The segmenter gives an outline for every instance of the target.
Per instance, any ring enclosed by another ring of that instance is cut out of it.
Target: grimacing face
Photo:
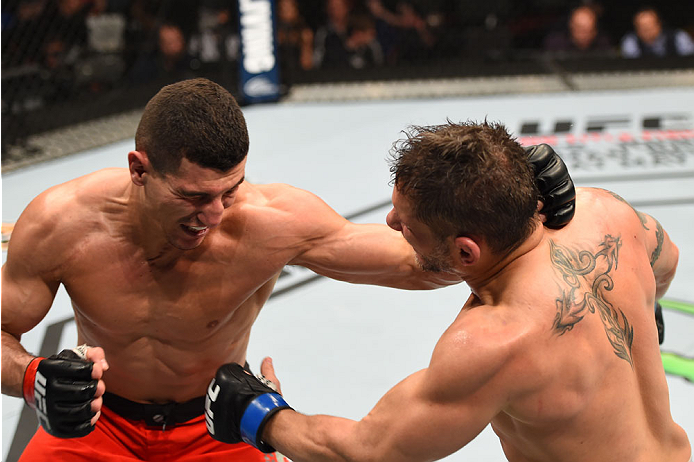
[[[170,245],[182,250],[190,250],[200,245],[208,234],[222,222],[224,211],[234,203],[240,186],[244,180],[246,159],[228,172],[220,172],[214,169],[205,168],[191,162],[184,158],[178,171],[174,174],[150,176],[145,188],[146,202],[149,215],[161,229]]]
[[[389,213],[386,219],[388,226],[395,230],[400,232],[415,252],[415,257],[422,270],[432,272],[450,272],[453,268],[453,262],[448,244],[436,237],[426,225],[417,220],[414,216],[413,210],[409,200],[398,192],[397,187],[394,187],[392,196],[393,208]]]

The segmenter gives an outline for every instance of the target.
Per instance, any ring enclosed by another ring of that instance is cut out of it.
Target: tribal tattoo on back
[[[573,251],[550,240],[550,257],[552,265],[560,272],[568,288],[562,288],[561,296],[556,299],[557,312],[553,325],[553,331],[560,336],[569,331],[589,313],[598,312],[607,336],[615,354],[626,361],[633,367],[631,352],[634,334],[633,329],[623,312],[608,301],[606,295],[615,287],[611,272],[617,269],[619,248],[622,244],[620,237],[614,237],[608,234],[600,244],[597,252],[586,250]],[[590,289],[586,290],[587,285]]]

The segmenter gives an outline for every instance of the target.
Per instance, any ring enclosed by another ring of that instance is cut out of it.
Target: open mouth
[[[209,228],[205,226],[192,226],[184,225],[182,224],[181,226],[184,231],[190,236],[195,237],[201,237],[205,235],[209,230]]]

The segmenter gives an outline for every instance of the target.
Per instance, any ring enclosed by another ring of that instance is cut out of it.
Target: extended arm
[[[359,225],[345,220],[314,195],[301,190],[294,190],[290,201],[294,217],[307,217],[302,222],[303,246],[296,258],[289,263],[305,266],[325,276],[349,282],[374,284],[407,289],[431,289],[460,282],[460,278],[454,274],[424,272],[416,262],[413,250],[399,232],[379,224]],[[546,217],[545,226],[553,228],[562,228],[572,219],[575,209],[575,190],[573,182],[563,161],[548,144],[527,147],[528,161],[533,169],[543,205],[540,211]]]
[[[429,367],[412,375],[391,389],[364,419],[358,421],[323,415],[307,416],[289,409],[280,396],[264,388],[238,365],[223,365],[208,389],[208,428],[213,437],[222,441],[233,441],[233,435],[245,435],[244,440],[266,451],[278,450],[295,461],[422,461],[439,459],[460,449],[481,432],[515,392],[516,381],[505,377],[503,366],[508,360],[508,350],[485,340],[460,342],[460,336],[467,336],[469,332],[446,333],[435,349]],[[275,378],[269,362],[265,360],[262,371],[270,380]]]

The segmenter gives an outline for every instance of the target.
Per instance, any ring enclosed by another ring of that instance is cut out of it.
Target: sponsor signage
[[[239,0],[238,4],[239,12],[239,26],[241,42],[241,57],[239,61],[240,81],[241,92],[246,103],[254,103],[275,101],[279,99],[279,63],[276,44],[275,23],[275,0]]]

